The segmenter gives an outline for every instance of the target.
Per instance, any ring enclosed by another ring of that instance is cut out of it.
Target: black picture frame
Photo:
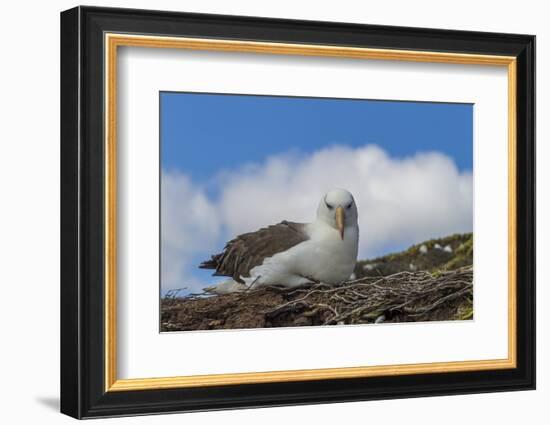
[[[77,7],[61,13],[61,412],[76,418],[81,418],[306,404],[535,389],[535,37],[531,35],[489,33],[275,19],[91,7]],[[517,58],[517,361],[517,368],[511,369],[287,382],[131,391],[105,392],[104,289],[104,144],[104,32],[131,33],[291,43],[513,56]]]

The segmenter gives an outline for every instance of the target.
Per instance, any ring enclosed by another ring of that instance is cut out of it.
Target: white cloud
[[[185,287],[192,291],[201,288],[204,283],[199,281],[193,276],[192,271],[197,266],[191,262],[198,252],[216,250],[221,231],[221,219],[216,206],[207,197],[203,189],[199,187],[193,187],[189,178],[184,174],[172,172],[163,172],[161,178],[161,250],[161,272],[163,289],[169,289]]]
[[[219,186],[220,199],[210,200],[201,188],[193,187],[189,179],[181,174],[163,174],[162,186],[163,202],[163,288],[189,286],[178,283],[185,277],[192,280],[188,267],[197,267],[188,260],[197,251],[207,250],[206,257],[222,248],[227,238],[285,219],[296,221],[313,221],[318,201],[328,189],[335,187],[346,188],[353,193],[359,209],[360,241],[360,259],[384,253],[388,246],[406,246],[433,237],[472,230],[473,215],[473,183],[471,172],[460,172],[449,157],[437,152],[421,153],[402,159],[392,158],[378,146],[370,145],[359,148],[336,146],[323,149],[310,155],[281,155],[268,158],[263,164],[248,165],[240,169],[224,173],[216,181]],[[199,287],[210,282],[193,282]]]
[[[415,243],[427,238],[457,232],[472,230],[473,198],[472,176],[470,172],[460,173],[451,158],[439,153],[422,153],[403,159],[391,158],[378,146],[370,145],[356,149],[339,146],[327,148],[302,158],[285,156],[269,158],[263,167],[257,167],[235,172],[228,178],[220,207],[223,218],[231,234],[239,234],[282,219],[309,221],[313,219],[319,200],[328,189],[335,187],[346,188],[352,192],[359,208],[360,242],[360,255],[364,257],[379,253],[384,246]]]

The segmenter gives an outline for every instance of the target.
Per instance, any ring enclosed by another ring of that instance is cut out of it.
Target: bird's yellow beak
[[[338,228],[342,241],[344,238],[344,233],[345,213],[344,209],[341,205],[336,208],[335,214],[336,222],[337,230]]]

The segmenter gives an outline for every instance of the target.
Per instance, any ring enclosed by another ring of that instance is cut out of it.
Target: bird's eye
[[[325,201],[325,203],[328,209],[331,210],[334,208],[334,207],[329,204]]]
[[[353,203],[351,203],[347,205],[346,208],[346,209],[350,209],[352,204]]]

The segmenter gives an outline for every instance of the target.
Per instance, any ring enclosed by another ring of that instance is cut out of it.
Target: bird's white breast
[[[341,238],[338,230],[322,223],[314,223],[309,226],[308,230],[311,239],[303,244],[303,249],[301,265],[303,273],[321,282],[333,284],[340,283],[348,279],[353,271],[355,266],[357,257],[359,232],[357,227],[345,227],[344,239]]]
[[[262,285],[273,285],[277,284],[291,287],[302,285],[313,280],[330,284],[338,284],[348,279],[353,271],[356,263],[358,246],[359,229],[355,226],[346,227],[343,241],[338,230],[322,222],[316,222],[308,225],[307,230],[310,239],[297,245],[290,249],[268,258],[260,265],[251,270],[251,277],[246,279],[247,284]]]

